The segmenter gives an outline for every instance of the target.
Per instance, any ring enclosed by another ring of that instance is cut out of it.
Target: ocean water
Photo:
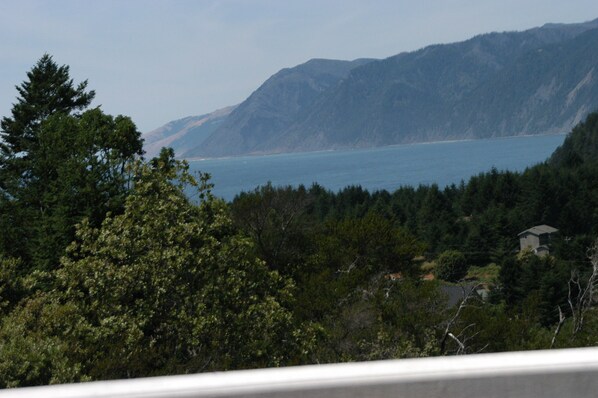
[[[308,187],[315,183],[333,191],[337,191],[349,185],[359,185],[371,191],[384,189],[390,192],[403,185],[436,184],[442,187],[465,180],[472,176],[489,170],[493,167],[499,170],[522,171],[527,167],[544,161],[564,140],[565,134],[553,135],[527,136],[465,141],[442,142],[391,146],[379,148],[237,157],[190,161],[191,171],[201,171],[210,173],[214,184],[213,194],[231,201],[240,191],[249,191],[270,181],[274,186],[297,185],[302,184]]]

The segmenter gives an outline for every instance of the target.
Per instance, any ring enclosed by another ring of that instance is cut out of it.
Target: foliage
[[[344,361],[358,361],[439,355],[438,334],[437,325],[442,322],[445,309],[443,299],[435,283],[431,282],[422,283],[412,280],[393,281],[383,278],[374,278],[361,290],[357,290],[343,301],[343,305],[337,315],[326,323],[330,334],[328,346],[321,350],[324,354],[329,350],[334,352],[333,358],[335,362]]]
[[[77,228],[76,240],[69,248],[61,268],[55,271],[57,289],[27,301],[11,315],[22,336],[16,341],[8,324],[4,322],[3,337],[8,344],[0,346],[13,356],[5,364],[18,362],[14,355],[33,355],[30,350],[13,353],[13,345],[21,339],[25,342],[38,337],[59,351],[47,355],[65,357],[64,367],[79,372],[76,376],[100,379],[270,366],[299,361],[309,348],[302,342],[309,341],[310,330],[295,327],[291,314],[286,307],[291,299],[292,284],[269,270],[252,253],[251,242],[235,233],[224,203],[203,191],[206,198],[197,206],[190,203],[183,191],[186,183],[204,189],[205,180],[197,181],[187,173],[186,166],[175,162],[173,168],[139,163],[134,168],[135,187],[126,200],[123,214],[106,216],[100,228],[94,228],[86,218]],[[34,382],[49,382],[66,380],[51,367]],[[41,369],[47,365],[45,356],[30,357],[31,366]],[[41,314],[35,318],[26,315],[40,301]],[[20,374],[18,369],[7,368],[16,380]]]
[[[25,294],[26,289],[23,282],[23,278],[19,274],[19,269],[22,263],[18,260],[9,258],[0,258],[0,317],[9,313]]]
[[[322,229],[316,232],[314,238],[313,251],[309,253],[302,267],[294,274],[298,285],[297,297],[302,306],[296,310],[307,319],[320,320],[322,316],[336,311],[339,301],[345,300],[356,291],[360,291],[374,279],[384,277],[389,274],[400,274],[404,277],[417,278],[420,274],[419,264],[414,259],[423,252],[423,247],[413,236],[403,229],[394,226],[382,217],[372,213],[363,218],[338,221],[331,220],[321,225]]]
[[[61,286],[68,294],[66,299],[77,304],[89,324],[87,333],[103,347],[112,346],[108,358],[101,358],[108,369],[100,371],[102,376],[126,376],[109,368],[116,357],[122,358],[120,367],[130,372],[140,366],[146,374],[164,367],[183,372],[195,372],[207,369],[226,369],[250,366],[270,366],[278,364],[293,355],[291,315],[282,305],[289,299],[290,285],[275,273],[269,272],[259,260],[252,256],[250,242],[235,234],[223,203],[210,196],[197,207],[188,202],[181,188],[170,184],[172,180],[199,185],[180,165],[168,170],[154,169],[141,165],[136,174],[135,190],[127,199],[124,214],[106,218],[100,229],[94,229],[85,221],[77,231],[78,242],[71,247],[58,275]],[[167,363],[155,362],[156,353]],[[281,343],[286,338],[290,341],[286,346]]]
[[[0,251],[11,257],[20,258],[29,270],[49,270],[58,266],[58,260],[74,237],[74,225],[86,216],[94,226],[99,224],[107,212],[120,212],[130,183],[125,167],[143,152],[140,134],[131,120],[122,116],[114,117],[103,114],[98,108],[79,113],[93,100],[94,92],[85,92],[87,81],[74,88],[67,66],[58,67],[49,55],[45,55],[28,74],[29,80],[17,88],[21,96],[13,107],[13,117],[2,119],[2,136],[4,143],[0,152],[0,209],[6,216],[0,223],[5,232],[0,242]]]
[[[36,161],[31,171],[32,177],[17,198],[23,206],[38,209],[27,217],[37,217],[37,228],[29,234],[32,242],[26,257],[30,256],[38,267],[48,269],[55,265],[63,250],[74,237],[74,225],[86,216],[92,225],[99,225],[107,212],[117,213],[121,211],[130,183],[127,166],[142,151],[140,138],[140,134],[130,119],[122,116],[114,117],[103,114],[98,108],[84,112],[79,118],[59,114],[51,116],[42,126],[38,138],[39,145],[31,152]]]
[[[44,384],[67,383],[90,380],[82,373],[81,364],[72,361],[71,357],[81,349],[85,342],[73,340],[69,341],[60,337],[63,332],[79,328],[80,319],[74,312],[74,308],[69,305],[63,305],[47,295],[35,295],[22,303],[15,311],[3,318],[0,327],[0,384],[1,388],[30,386]]]
[[[468,265],[465,256],[461,252],[454,250],[450,250],[444,252],[439,255],[436,261],[436,266],[434,270],[434,273],[437,278],[450,282],[456,282],[464,278],[468,270]]]
[[[505,302],[510,310],[520,313],[524,311],[530,311],[534,313],[537,321],[546,326],[558,321],[558,306],[563,306],[567,300],[567,281],[570,275],[570,268],[566,263],[558,261],[552,256],[538,257],[529,251],[525,251],[517,258],[511,258],[502,265],[499,275],[499,288],[500,296]]]
[[[294,190],[290,187],[274,188],[270,183],[255,189],[255,192],[241,193],[231,207],[233,218],[238,226],[244,230],[254,241],[259,256],[266,261],[269,268],[277,270],[287,275],[292,274],[295,268],[304,260],[302,252],[309,243],[306,236],[307,227],[304,216],[311,199],[303,187]]]
[[[16,87],[20,96],[12,109],[12,117],[3,117],[0,126],[2,130],[1,136],[3,143],[0,147],[2,157],[11,161],[10,166],[16,167],[28,161],[27,154],[37,140],[37,132],[42,122],[52,115],[58,113],[70,114],[86,108],[91,102],[95,95],[94,91],[86,92],[87,80],[75,86],[70,76],[68,66],[58,66],[49,54],[45,54],[27,74],[28,80]],[[18,161],[14,156],[25,153]]]
[[[551,155],[549,162],[557,166],[562,166],[575,167],[586,161],[594,161],[598,152],[598,113],[592,113],[587,117],[585,121],[574,127],[572,131],[566,138],[564,143]]]

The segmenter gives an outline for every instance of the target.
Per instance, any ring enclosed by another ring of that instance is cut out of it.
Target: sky
[[[401,52],[412,51],[433,44],[461,41],[482,33],[497,31],[524,30],[550,22],[571,23],[598,19],[598,0],[243,0],[117,0],[36,0],[0,0],[0,116],[8,116],[17,95],[15,87],[26,79],[26,73],[44,53],[50,54],[59,65],[69,65],[75,83],[87,79],[89,88],[97,91],[93,106],[100,106],[107,113],[129,115],[142,132],[148,132],[170,121],[193,115],[199,115],[242,102],[269,77],[283,68],[295,66],[313,58],[345,59],[368,58],[385,58]]]

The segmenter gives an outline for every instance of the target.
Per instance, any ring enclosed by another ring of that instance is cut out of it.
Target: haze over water
[[[371,191],[386,189],[391,192],[403,185],[436,184],[442,187],[465,180],[472,176],[495,168],[499,170],[522,171],[527,167],[545,161],[564,140],[565,134],[553,135],[528,136],[466,141],[444,142],[402,145],[368,149],[301,153],[200,160],[190,162],[191,170],[211,173],[214,185],[214,194],[230,201],[241,191],[249,191],[270,181],[274,186],[288,185],[297,186],[301,184],[310,187],[314,182],[334,192],[349,185],[359,185]]]

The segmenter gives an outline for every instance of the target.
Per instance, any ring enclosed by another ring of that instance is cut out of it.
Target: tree
[[[25,290],[22,279],[19,275],[18,269],[21,264],[18,260],[3,258],[0,255],[0,318],[9,313],[25,294]]]
[[[28,153],[32,145],[36,142],[38,130],[42,122],[55,113],[71,114],[87,107],[96,95],[94,91],[86,92],[87,80],[75,86],[69,74],[69,66],[58,66],[49,54],[44,54],[34,67],[27,74],[28,80],[16,87],[20,96],[12,109],[12,117],[3,117],[0,123],[1,130],[0,135],[3,141],[0,150],[3,160],[17,163],[15,166],[26,162]],[[22,154],[23,162],[16,162],[15,156]],[[18,172],[18,169],[10,171]]]
[[[231,206],[234,221],[254,240],[259,255],[271,269],[277,270],[286,275],[292,275],[292,272],[299,264],[303,260],[307,238],[305,236],[307,227],[305,219],[306,208],[312,201],[304,187],[294,189],[289,186],[276,188],[269,183],[256,189],[252,192],[242,193],[236,197]]]
[[[426,190],[425,196],[420,204],[419,208],[416,215],[418,228],[417,229],[418,235],[424,242],[428,244],[430,250],[435,251],[442,247],[442,243],[446,241],[446,237],[450,235],[450,229],[454,222],[455,217],[452,213],[451,205],[444,194],[435,183]]]
[[[580,275],[580,271],[576,269],[571,272],[571,277],[568,283],[568,302],[571,312],[572,320],[573,336],[582,331],[586,314],[595,303],[595,297],[598,286],[598,239],[596,239],[592,245],[587,251],[587,255],[591,265],[591,269],[588,276],[583,279]]]
[[[122,208],[129,184],[125,166],[142,153],[142,142],[139,133],[130,118],[119,116],[115,118],[95,109],[80,113],[93,100],[94,92],[86,92],[87,81],[75,86],[69,76],[69,66],[58,66],[49,55],[44,55],[27,75],[29,79],[17,88],[20,95],[12,110],[12,118],[4,117],[1,122],[3,143],[0,149],[0,210],[5,216],[1,222],[4,233],[0,243],[0,253],[22,259],[26,270],[55,268],[67,245],[74,237],[74,225],[84,217],[88,217],[92,225],[98,226],[108,211],[117,212]]]
[[[434,271],[435,276],[440,279],[451,282],[456,282],[464,278],[467,273],[468,267],[465,256],[460,252],[456,250],[449,250],[440,254],[437,259]]]
[[[62,304],[46,294],[33,297],[20,304],[16,310],[1,319],[0,328],[0,388],[9,388],[61,383],[71,383],[81,381],[88,381],[89,377],[83,374],[81,364],[72,360],[73,354],[80,351],[81,342],[67,341],[61,337],[59,332],[66,328],[74,328],[80,320],[72,306]]]
[[[19,96],[12,109],[12,117],[3,117],[0,123],[0,211],[4,216],[0,222],[3,234],[0,244],[0,253],[22,257],[25,253],[19,249],[28,239],[27,233],[32,229],[32,220],[28,220],[24,206],[18,202],[21,190],[33,176],[31,170],[34,161],[31,157],[32,148],[37,144],[40,126],[48,117],[56,113],[73,114],[89,105],[96,94],[92,91],[86,92],[87,80],[75,86],[69,74],[69,66],[58,66],[49,54],[45,54],[27,74],[28,80],[16,87]]]
[[[250,241],[236,233],[224,203],[205,191],[206,180],[197,181],[187,173],[185,164],[168,162],[136,165],[134,191],[127,197],[123,214],[107,216],[100,228],[95,228],[86,220],[78,227],[76,240],[70,247],[58,273],[58,301],[76,309],[76,322],[61,333],[61,341],[68,341],[81,349],[73,351],[72,363],[81,363],[85,373],[96,379],[272,366],[297,361],[302,348],[301,330],[294,327],[291,313],[285,308],[291,297],[291,284],[253,255]],[[183,191],[186,183],[198,187],[205,198],[198,206],[191,204]]]
[[[128,117],[104,115],[99,109],[91,109],[76,117],[60,114],[53,115],[42,124],[38,137],[38,143],[32,150],[31,155],[35,161],[30,168],[32,178],[21,188],[18,198],[20,206],[25,208],[27,220],[34,220],[33,227],[28,231],[30,247],[25,247],[27,258],[32,259],[37,268],[48,269],[56,267],[67,245],[74,239],[75,225],[86,216],[92,226],[99,226],[108,212],[120,213],[131,183],[126,166],[142,153],[140,134],[132,121]]]

